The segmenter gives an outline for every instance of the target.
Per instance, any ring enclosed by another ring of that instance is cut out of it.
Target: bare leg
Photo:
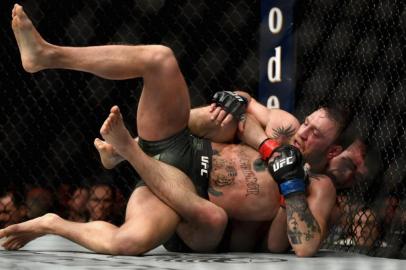
[[[114,106],[111,110],[111,112],[101,128],[100,133],[107,143],[111,144],[120,156],[128,160],[155,194],[171,207],[177,211],[185,220],[178,228],[178,232],[184,240],[189,246],[197,251],[208,251],[213,250],[221,239],[225,227],[227,222],[227,215],[223,209],[200,197],[196,193],[193,185],[189,178],[181,171],[171,166],[156,160],[150,157],[144,153],[133,139],[124,125],[122,117],[118,107]]]
[[[140,77],[145,81],[138,108],[137,123],[143,128],[139,130],[139,136],[147,140],[159,140],[170,137],[186,127],[189,118],[190,104],[187,87],[172,51],[168,48],[160,45],[136,46],[113,45],[86,47],[70,47],[58,46],[47,43],[39,34],[23,10],[21,6],[15,5],[12,14],[12,27],[20,50],[23,67],[29,72],[34,72],[46,69],[60,68],[88,72],[104,78],[118,80]]]
[[[45,234],[55,234],[64,237],[98,253],[124,255],[139,255],[163,243],[174,233],[179,221],[178,215],[151,193],[147,187],[141,187],[134,191],[128,203],[125,222],[121,227],[117,227],[109,223],[101,221],[97,221],[86,223],[78,223],[65,220],[54,214],[50,214],[22,223],[10,226],[0,231],[0,238],[7,237],[3,245],[6,249],[13,250],[19,249],[32,240]]]
[[[68,69],[89,72],[101,77],[118,80],[139,77],[143,76],[144,72],[147,68],[145,64],[150,61],[161,46],[130,46],[116,45],[81,47],[75,47],[57,46],[46,42],[38,32],[24,11],[22,6],[16,4],[12,12],[12,27],[20,52],[23,66],[32,67],[27,70],[29,72],[36,72],[45,69],[56,69],[54,68]]]
[[[35,72],[44,69],[44,65],[47,65],[47,60],[49,57],[48,51],[53,47],[44,40],[37,31],[32,24],[31,20],[27,17],[22,8],[22,7],[17,4],[16,3],[12,11],[12,27],[20,52],[21,56],[22,64],[24,68],[27,72]]]
[[[17,42],[19,46],[24,67],[31,67],[26,70],[32,72],[50,68],[70,69],[80,71],[88,72],[104,78],[116,80],[143,77],[144,86],[139,103],[137,117],[137,123],[139,130],[139,136],[146,140],[154,141],[168,138],[186,128],[189,117],[190,103],[187,87],[173,53],[169,48],[157,45],[145,46],[125,46],[115,45],[77,48],[57,46],[48,43],[39,35],[21,7],[17,5],[13,11],[13,28]],[[224,220],[225,215],[219,207],[216,211],[199,212],[202,216],[196,217],[196,209],[205,203],[209,203],[196,195],[193,186],[190,181],[184,174],[170,166],[159,163],[148,162],[149,167],[140,162],[136,168],[139,172],[144,171],[148,177],[141,175],[144,179],[159,179],[149,186],[161,198],[185,218],[191,220],[211,222],[202,217],[209,213],[215,221]],[[117,149],[118,144],[112,144],[120,155],[124,156],[133,166],[137,161],[135,156],[128,155],[128,159]],[[161,167],[165,173],[155,170],[151,171],[152,166]],[[168,179],[168,183],[164,185],[164,180]],[[123,141],[124,144],[128,145],[128,141]],[[144,160],[152,161],[149,157]],[[191,197],[183,201],[186,196]],[[196,204],[196,208],[189,208]],[[204,210],[211,210],[207,206]],[[132,142],[132,145],[139,146]],[[176,190],[172,187],[176,185]],[[159,185],[163,185],[160,189]]]

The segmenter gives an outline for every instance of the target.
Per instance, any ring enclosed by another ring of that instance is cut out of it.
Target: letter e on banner
[[[274,95],[273,95],[269,97],[267,101],[267,108],[275,108],[279,109],[280,107],[280,103],[278,97]]]

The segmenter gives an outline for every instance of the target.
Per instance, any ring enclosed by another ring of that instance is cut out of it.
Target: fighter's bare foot
[[[16,3],[12,11],[12,28],[20,51],[22,64],[24,69],[28,72],[33,73],[41,70],[46,67],[47,58],[50,53],[52,46],[43,39],[37,31],[28,17],[21,6]]]
[[[99,152],[100,158],[104,168],[108,169],[112,169],[118,164],[124,160],[115,150],[113,146],[98,138],[97,137],[94,141],[94,145],[98,152]]]
[[[113,106],[108,117],[103,124],[100,130],[100,133],[105,141],[115,148],[118,154],[124,158],[126,158],[128,151],[131,151],[129,146],[136,143],[131,136],[124,124],[122,116],[118,106]]]
[[[0,239],[5,238],[2,246],[7,250],[16,250],[21,248],[31,241],[48,233],[48,228],[49,224],[53,223],[58,216],[53,214],[48,214],[22,223],[11,225],[1,230],[0,231]]]

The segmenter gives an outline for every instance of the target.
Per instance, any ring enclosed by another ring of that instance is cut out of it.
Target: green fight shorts
[[[191,180],[196,188],[197,194],[203,198],[208,199],[208,188],[212,157],[212,149],[210,141],[196,137],[189,132],[190,131],[186,129],[166,139],[158,141],[147,141],[140,138],[138,143],[145,153],[156,159],[173,166],[179,169],[187,175]],[[176,233],[163,245],[167,250],[175,252],[193,252],[182,240]],[[139,181],[136,187],[144,186],[146,185],[144,181]]]

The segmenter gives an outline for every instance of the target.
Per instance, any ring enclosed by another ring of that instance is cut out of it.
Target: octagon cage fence
[[[351,187],[337,191],[337,221],[332,225],[323,247],[336,250],[358,252],[373,256],[406,258],[406,189],[406,151],[405,118],[406,114],[405,65],[406,8],[403,0],[303,0],[296,3],[294,21],[297,54],[295,108],[293,113],[302,122],[305,116],[327,100],[342,104],[352,112],[351,128],[365,143],[368,174]],[[109,199],[96,199],[105,205],[102,211],[110,211],[110,221],[122,224],[126,202],[139,178],[135,171],[125,162],[110,172],[103,169],[92,143],[111,106],[116,103],[121,109],[127,126],[136,137],[135,114],[142,84],[142,80],[109,81],[85,73],[63,70],[46,70],[31,75],[22,69],[19,53],[10,25],[12,1],[1,1],[1,61],[0,66],[1,82],[0,146],[1,208],[7,208],[3,198],[10,193],[14,196],[10,204],[25,208],[26,218],[31,218],[47,212],[55,212],[66,218],[73,201],[87,190],[94,191],[96,185],[108,185]],[[244,0],[228,1],[167,1],[163,0],[119,1],[108,0],[66,1],[28,0],[20,2],[43,37],[50,43],[77,46],[112,44],[165,44],[173,49],[190,89],[192,107],[208,104],[215,91],[243,89],[256,98],[259,78],[260,2]],[[10,216],[0,224],[4,226],[15,219]],[[91,200],[92,194],[83,197]]]

